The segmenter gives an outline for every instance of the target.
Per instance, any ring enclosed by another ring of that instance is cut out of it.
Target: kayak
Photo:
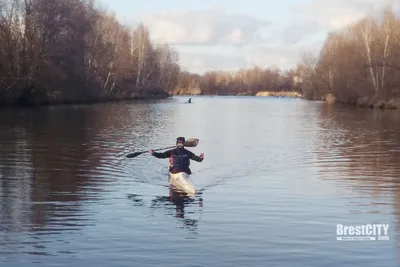
[[[190,182],[190,175],[184,172],[174,173],[169,172],[169,182],[171,186],[178,191],[184,193],[188,195],[193,196],[195,195],[195,189],[194,185]]]

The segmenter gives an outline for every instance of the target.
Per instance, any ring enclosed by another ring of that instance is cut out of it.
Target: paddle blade
[[[187,140],[186,139],[184,146],[189,147],[196,147],[198,144],[199,143],[199,139],[195,138],[191,138]]]
[[[128,158],[133,158],[138,156],[146,152],[133,152],[135,153],[131,153],[125,156]]]

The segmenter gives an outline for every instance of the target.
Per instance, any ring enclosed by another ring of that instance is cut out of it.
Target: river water
[[[138,101],[25,109],[0,109],[0,266],[166,266],[289,266],[364,266],[398,266],[400,219],[400,112],[361,109],[302,100],[262,97],[192,97],[192,104],[184,104],[188,97],[175,97],[170,99],[142,102]],[[169,190],[167,180],[168,161],[144,154],[129,160],[124,156],[130,152],[173,145],[177,136],[200,138],[199,146],[189,149],[197,154],[204,153],[206,158],[202,163],[192,162],[192,180],[200,193],[193,199],[176,198]],[[364,241],[337,241],[337,225],[389,224],[388,240]]]

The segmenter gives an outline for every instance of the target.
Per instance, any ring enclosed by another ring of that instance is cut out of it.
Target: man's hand
[[[204,159],[204,154],[202,153],[198,156],[203,159]]]

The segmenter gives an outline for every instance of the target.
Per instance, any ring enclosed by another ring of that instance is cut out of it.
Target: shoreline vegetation
[[[135,99],[164,98],[175,95],[237,95],[290,97],[324,101],[330,104],[343,103],[367,108],[400,109],[400,33],[400,19],[389,6],[376,17],[368,16],[340,30],[329,33],[317,57],[309,54],[303,54],[301,62],[294,68],[284,71],[274,66],[263,68],[256,66],[235,71],[210,71],[200,75],[182,70],[179,64],[179,54],[167,44],[156,44],[151,41],[149,29],[143,23],[135,27],[120,24],[114,14],[101,7],[93,0],[0,0],[0,106],[23,106],[92,103]]]
[[[179,74],[178,54],[166,44],[156,45],[151,42],[149,32],[146,26],[141,24],[135,28],[120,24],[113,14],[100,7],[92,0],[0,0],[0,106],[22,106],[102,102],[107,101],[164,97],[168,96],[168,91],[172,90]]]
[[[323,100],[330,104],[338,102],[365,108],[394,109],[400,109],[400,19],[391,7],[386,7],[382,13],[376,14],[376,17],[368,16],[340,30],[329,33],[317,58],[304,54],[302,62],[297,68],[302,85],[302,93],[306,99],[315,100]]]

